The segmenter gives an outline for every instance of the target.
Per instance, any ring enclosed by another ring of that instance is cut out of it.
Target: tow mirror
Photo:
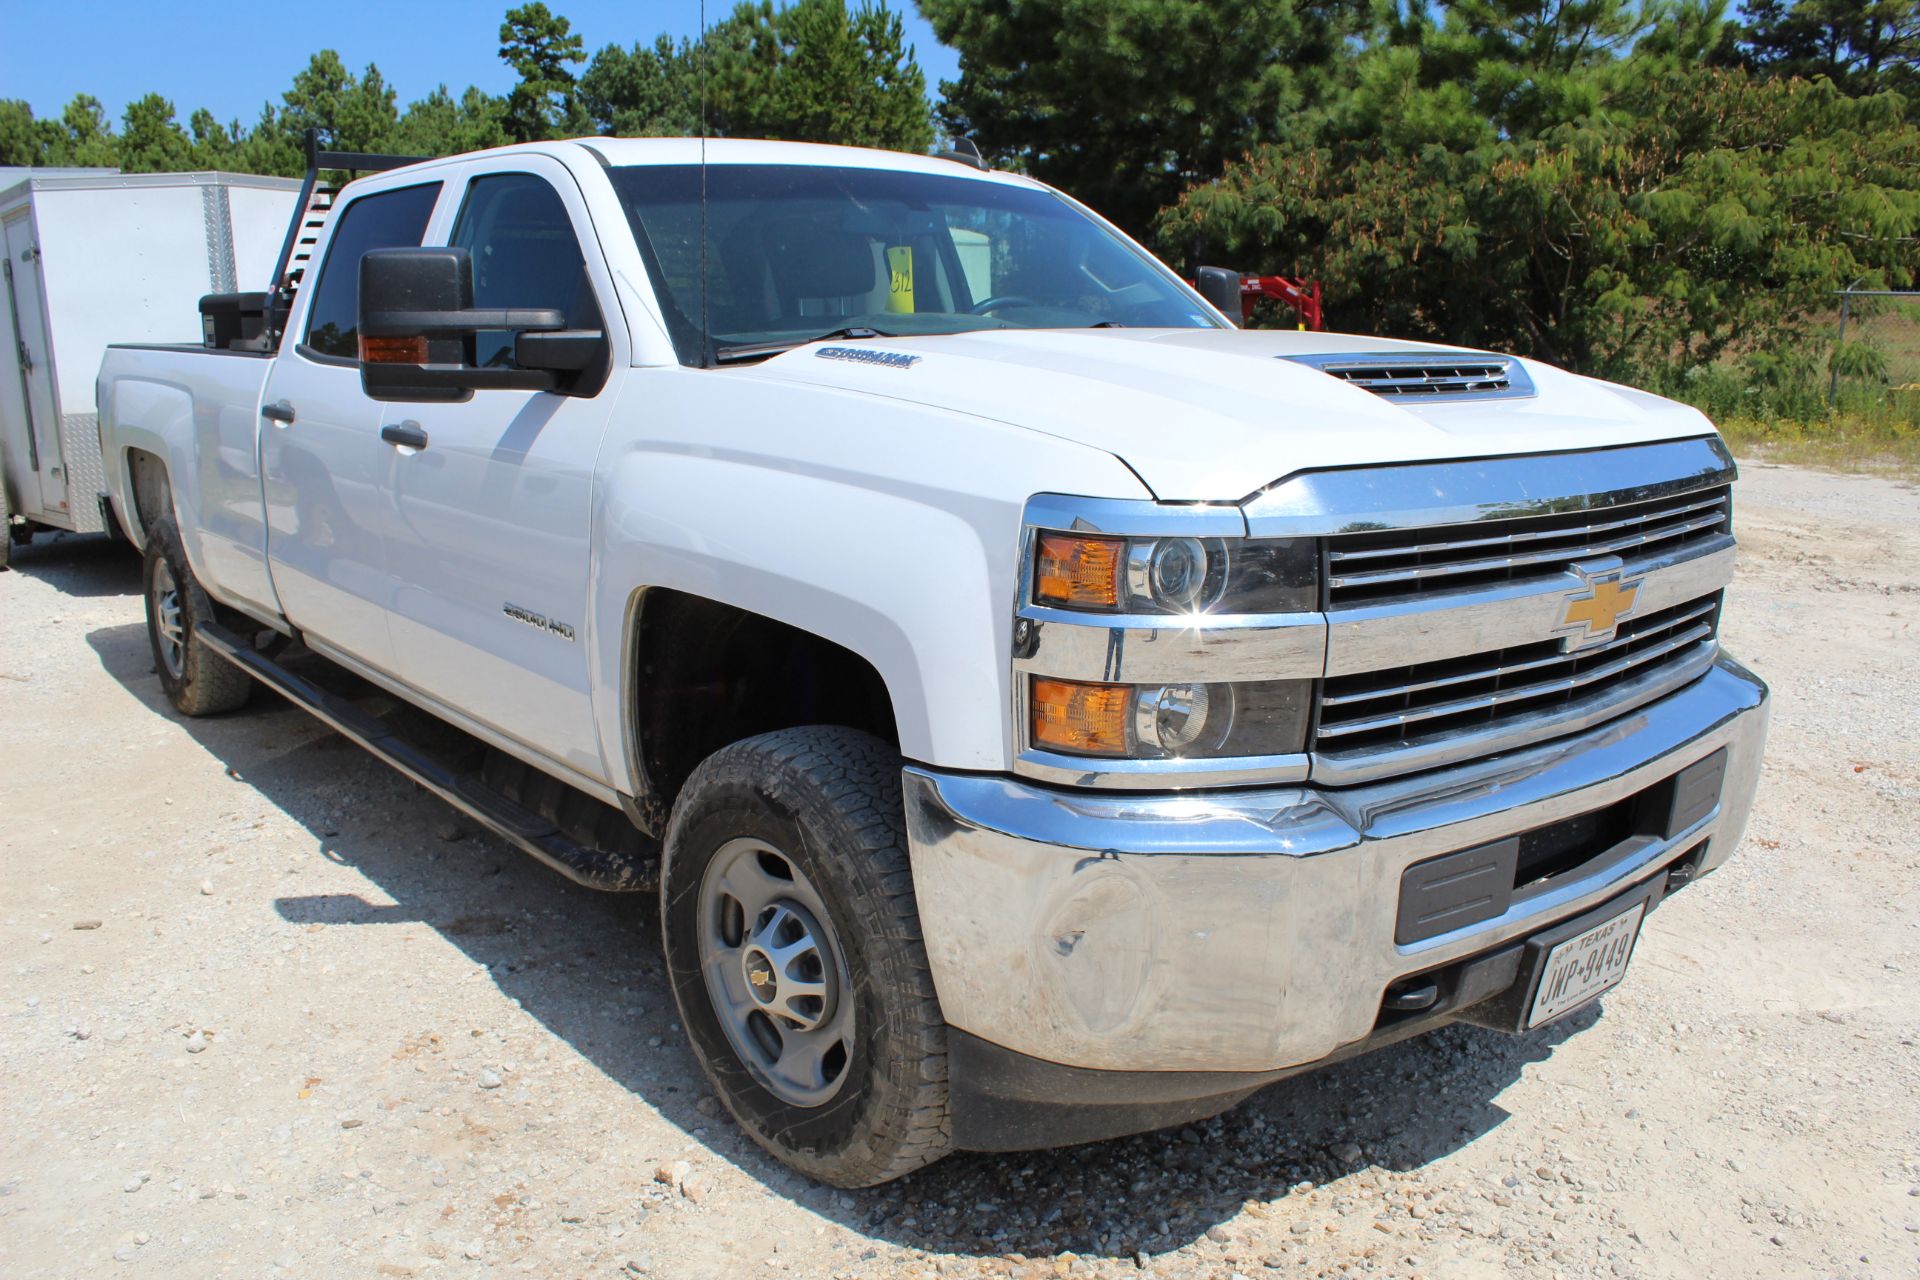
[[[471,257],[464,247],[370,249],[359,263],[358,337],[362,388],[370,398],[383,401],[463,401],[480,389],[514,389],[593,394],[604,380],[608,359],[607,337],[601,330],[567,330],[565,314],[552,308],[474,308]],[[475,335],[488,331],[514,331],[517,368],[475,365]],[[590,386],[580,385],[598,371]]]
[[[1196,281],[1197,289],[1207,301],[1220,311],[1237,327],[1243,324],[1243,310],[1240,272],[1225,268],[1203,266],[1198,269]]]

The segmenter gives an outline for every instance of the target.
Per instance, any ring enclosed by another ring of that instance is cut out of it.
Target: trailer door
[[[63,525],[68,512],[66,487],[58,441],[58,417],[44,315],[38,249],[34,242],[31,218],[24,212],[4,224],[5,263],[0,274],[7,295],[8,357],[16,369],[1,392],[10,404],[4,416],[6,469],[21,513],[30,516],[59,516]]]

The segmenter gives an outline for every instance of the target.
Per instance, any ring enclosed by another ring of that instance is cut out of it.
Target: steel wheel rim
[[[156,631],[158,656],[167,674],[176,680],[184,669],[185,629],[182,605],[177,581],[169,565],[162,559],[155,567],[151,589],[151,607]]]
[[[823,900],[799,868],[781,852],[760,839],[740,838],[725,843],[708,864],[700,884],[697,925],[700,964],[712,1008],[731,1046],[756,1080],[782,1101],[799,1107],[818,1107],[832,1100],[844,1086],[852,1056],[855,1006],[845,960]]]

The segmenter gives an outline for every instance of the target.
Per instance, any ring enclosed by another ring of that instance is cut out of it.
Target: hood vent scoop
[[[1535,388],[1518,359],[1481,353],[1414,350],[1329,354],[1308,354],[1280,357],[1308,366],[1387,399],[1424,402],[1478,400],[1532,396]]]

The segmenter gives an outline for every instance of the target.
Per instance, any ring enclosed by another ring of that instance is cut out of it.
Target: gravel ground
[[[721,1120],[679,1033],[645,905],[589,895],[460,823],[449,810],[282,702],[195,724],[168,714],[151,671],[132,557],[96,539],[59,538],[22,550],[0,582],[0,1027],[0,1274],[43,1276],[1015,1276],[1913,1276],[1920,1268],[1920,871],[1916,632],[1920,601],[1920,494],[1912,484],[1751,465],[1738,514],[1746,554],[1726,624],[1729,644],[1775,685],[1774,735],[1759,809],[1740,855],[1651,917],[1625,984],[1567,1023],[1519,1039],[1462,1027],[1274,1087],[1212,1123],[1106,1144],[1021,1156],[962,1155],[890,1187],[846,1195],[789,1176]]]

